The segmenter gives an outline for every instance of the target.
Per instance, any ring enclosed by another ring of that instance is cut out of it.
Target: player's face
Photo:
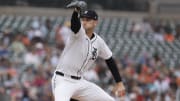
[[[92,30],[96,27],[97,23],[97,21],[92,19],[86,18],[81,18],[82,24],[85,30]]]

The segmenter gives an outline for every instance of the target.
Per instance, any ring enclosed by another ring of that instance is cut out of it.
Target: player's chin
[[[91,29],[89,27],[85,27],[83,28],[87,31]]]

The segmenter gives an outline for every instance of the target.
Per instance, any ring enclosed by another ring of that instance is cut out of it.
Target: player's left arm
[[[105,61],[108,66],[108,67],[110,70],[114,78],[117,83],[120,82],[122,82],[122,79],[120,75],[116,64],[114,59],[112,58],[114,57],[110,57],[110,58],[105,60]]]
[[[124,96],[125,94],[125,87],[122,81],[121,75],[120,74],[116,63],[114,59],[112,58],[114,57],[110,57],[110,58],[105,60],[105,61],[113,76],[116,82],[116,86],[114,87],[113,92],[114,92],[116,96]]]
[[[113,76],[116,82],[116,86],[114,88],[113,92],[114,92],[116,96],[124,96],[125,94],[125,87],[122,81],[121,75],[120,74],[116,63],[112,56],[113,56],[112,53],[112,52],[107,45],[103,39],[100,39],[100,46],[99,50],[100,48],[99,56],[104,59]]]

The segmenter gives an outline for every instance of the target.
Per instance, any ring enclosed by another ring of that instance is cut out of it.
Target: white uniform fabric
[[[82,26],[77,34],[75,34],[72,32],[69,36],[68,40],[62,53],[57,67],[55,71],[58,71],[63,73],[66,75],[62,76],[58,75],[54,73],[54,75],[52,79],[53,92],[55,97],[55,101],[69,101],[71,97],[75,98],[81,101],[113,101],[115,100],[111,97],[99,87],[96,85],[86,80],[82,77],[83,73],[88,70],[98,57],[100,57],[104,59],[109,59],[112,55],[112,53],[104,41],[100,36],[95,33],[93,34],[95,35],[92,40],[87,36],[83,27]],[[75,80],[69,77],[71,76],[77,76],[82,78],[80,80]]]

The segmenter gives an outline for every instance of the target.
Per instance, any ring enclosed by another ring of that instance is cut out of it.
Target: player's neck
[[[91,39],[91,38],[93,34],[93,30],[89,31],[86,31],[87,36]]]

